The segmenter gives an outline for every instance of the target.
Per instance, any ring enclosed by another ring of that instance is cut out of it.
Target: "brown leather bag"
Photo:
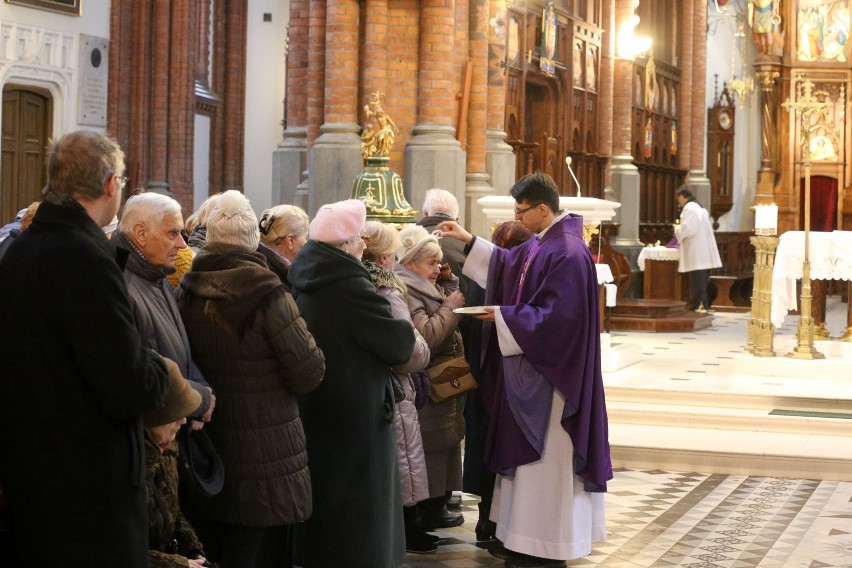
[[[477,387],[477,383],[471,372],[470,367],[464,357],[453,357],[431,366],[426,370],[431,384],[431,391],[430,398],[433,403],[440,403],[461,396]]]

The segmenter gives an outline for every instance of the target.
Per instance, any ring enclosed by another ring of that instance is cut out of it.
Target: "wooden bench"
[[[719,232],[715,234],[723,267],[714,270],[711,276],[711,303],[714,309],[722,311],[749,311],[753,284],[753,269],[755,260],[754,249],[750,242],[751,232]],[[713,288],[715,288],[716,296],[713,300]]]

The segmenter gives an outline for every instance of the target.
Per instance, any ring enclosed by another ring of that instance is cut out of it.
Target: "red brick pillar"
[[[425,190],[437,186],[455,194],[459,202],[460,210],[464,208],[466,162],[464,153],[456,137],[455,121],[457,117],[456,95],[461,89],[461,75],[459,67],[459,52],[453,48],[458,42],[461,22],[457,22],[459,11],[466,14],[466,0],[421,0],[420,5],[420,26],[418,64],[417,122],[412,132],[412,136],[406,145],[404,155],[405,169],[404,178],[410,202],[417,210],[422,203]],[[468,26],[466,18],[463,23]]]
[[[486,170],[486,151],[488,112],[488,79],[489,9],[489,0],[469,0],[469,17],[468,55],[471,66],[471,87],[467,115],[467,166],[465,204],[465,216],[461,217],[467,226],[471,226],[475,217],[484,223],[484,217],[477,202],[479,198],[493,193]]]
[[[634,82],[634,64],[632,59],[626,59],[621,56],[617,33],[634,15],[633,0],[614,0],[614,28],[616,32],[616,52],[618,56],[614,62],[612,101],[612,153],[610,175],[613,198],[621,204],[614,221],[620,224],[619,234],[616,240],[616,247],[630,258],[636,258],[642,245],[639,240],[640,182],[638,168],[633,164],[632,147],[633,101],[636,95],[633,90]]]
[[[704,150],[706,143],[706,103],[705,99],[706,91],[706,34],[707,4],[702,2],[696,2],[694,6],[691,44],[693,48],[692,57],[692,83],[690,88],[692,95],[692,118],[690,158],[689,169],[696,172],[705,170]]]
[[[150,130],[148,135],[151,148],[163,150],[168,148],[170,93],[169,79],[170,75],[170,54],[169,45],[172,35],[168,33],[152,34],[152,51],[150,60],[152,85],[160,87],[151,90],[150,109]],[[159,190],[168,189],[167,176],[167,151],[153,151],[150,157],[148,173],[149,186]],[[163,30],[171,30],[171,0],[155,0],[153,7],[152,29]]]
[[[693,4],[692,47],[692,83],[690,88],[692,95],[692,122],[690,132],[691,137],[689,165],[688,184],[697,201],[709,210],[711,203],[711,191],[710,182],[706,174],[705,150],[706,142],[706,30],[708,5],[704,2],[696,0]]]
[[[388,53],[387,42],[388,20],[388,5],[387,0],[365,0],[365,26],[364,57],[362,67],[362,77],[363,91],[359,94],[358,115],[356,122],[363,123],[365,118],[362,108],[367,102],[371,93],[380,91],[392,96],[387,100],[388,106],[383,105],[385,110],[393,117],[393,113],[388,110],[393,108],[393,93],[388,93],[388,71],[387,67]]]
[[[320,136],[314,141],[309,160],[310,164],[308,205],[311,215],[323,204],[349,198],[353,181],[364,166],[360,151],[360,128],[357,117],[359,85],[359,48],[360,0],[329,0],[327,4],[325,32],[325,68],[324,121],[320,129]]]
[[[356,112],[358,106],[359,50],[359,0],[329,0],[326,18],[326,26],[325,123],[331,124],[346,123],[350,124],[359,122]]]
[[[308,45],[308,77],[306,113],[307,140],[308,146],[312,146],[319,134],[320,127],[324,120],[325,71],[326,55],[325,44],[327,0],[310,0],[309,32]]]
[[[599,77],[600,85],[598,134],[599,138],[599,146],[598,151],[603,154],[612,155],[613,133],[613,117],[614,99],[613,85],[616,51],[615,0],[603,0],[601,24],[603,28]],[[606,168],[604,183],[604,187],[609,189],[611,181],[611,169]]]
[[[487,112],[486,170],[490,179],[491,193],[495,195],[507,195],[515,180],[515,157],[511,146],[506,143],[505,120],[506,79],[505,66],[506,41],[508,30],[508,16],[505,0],[489,0],[490,22],[494,23],[488,27]],[[478,234],[489,235],[490,231],[484,216],[480,215],[480,219],[474,219],[470,226],[471,230]]]
[[[682,2],[680,28],[682,32],[681,51],[679,55],[681,74],[678,107],[678,166],[689,171],[693,169],[691,159],[693,116],[692,106],[693,98],[693,66],[694,62],[693,45],[693,23],[695,6],[693,1]],[[702,76],[701,82],[705,81]]]
[[[165,35],[172,40],[163,55],[168,58],[167,68],[168,74],[166,94],[168,123],[165,128],[168,152],[161,153],[167,157],[165,186],[177,200],[183,203],[193,203],[193,165],[195,94],[194,87],[196,42],[194,14],[191,3],[179,2],[157,1],[157,10],[163,5],[171,10],[170,27],[156,29],[170,29],[170,34],[154,34],[154,41],[158,42],[158,35]],[[232,178],[242,187],[242,144],[238,154],[240,179]],[[245,17],[228,21],[231,28],[238,28],[245,25]],[[154,137],[160,137],[158,123],[151,132]],[[161,152],[154,151],[151,159],[158,161],[157,155]],[[242,141],[243,132],[232,133]],[[224,154],[232,154],[234,148],[224,150]],[[223,95],[228,96],[231,92],[226,88]],[[245,102],[241,100],[240,113]],[[154,143],[153,149],[162,147]],[[229,109],[226,103],[223,110]]]
[[[286,125],[282,139],[273,155],[273,183],[271,200],[273,204],[288,203],[307,208],[307,186],[300,192],[300,185],[303,181],[303,173],[307,167],[307,131],[309,75],[308,47],[310,39],[310,17],[311,5],[310,0],[291,0],[288,33],[288,46],[286,66]]]
[[[307,121],[308,80],[308,52],[310,13],[310,0],[291,0],[287,59],[286,110],[286,119],[287,129],[294,128],[304,128]]]
[[[453,53],[453,44],[447,39],[454,36],[454,0],[422,0],[420,19],[420,43],[419,58],[420,68],[418,80],[418,124],[423,123],[450,125],[454,123],[452,112],[455,106],[453,98],[459,87],[454,82],[456,75]]]

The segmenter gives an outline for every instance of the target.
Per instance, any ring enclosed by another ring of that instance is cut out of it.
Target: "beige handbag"
[[[431,385],[431,391],[430,398],[433,403],[440,403],[460,396],[476,388],[477,383],[471,372],[469,365],[464,357],[454,357],[429,367],[427,371]]]

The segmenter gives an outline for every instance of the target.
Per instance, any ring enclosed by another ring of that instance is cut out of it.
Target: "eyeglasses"
[[[123,176],[120,176],[116,179],[118,179],[119,185],[122,190],[124,190],[127,184],[128,178]]]
[[[521,216],[532,209],[539,207],[542,204],[535,204],[523,209],[514,208],[514,214],[517,216]]]

